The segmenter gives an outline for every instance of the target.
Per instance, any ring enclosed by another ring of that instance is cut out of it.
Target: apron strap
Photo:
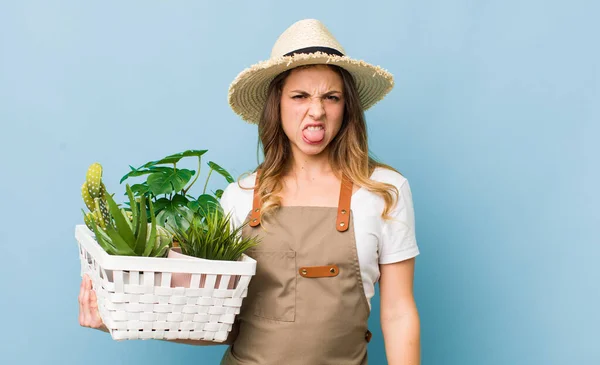
[[[348,230],[349,223],[351,200],[353,187],[353,183],[343,174],[340,193],[339,198],[337,218],[336,225],[336,229],[341,232]]]
[[[349,222],[353,183],[344,175],[343,175],[341,184],[338,207],[336,225],[336,229],[341,232],[348,230]],[[261,201],[258,189],[254,188],[253,203],[250,219],[250,226],[254,227],[260,225],[261,221],[260,208],[261,210]],[[255,187],[258,183],[260,174],[260,169],[257,169],[256,174],[256,180]]]
[[[261,217],[260,213],[261,203],[259,193],[257,187],[261,170],[257,168],[256,175],[256,179],[253,198],[253,205],[251,213],[250,222],[250,226],[254,227],[260,225],[261,221]]]

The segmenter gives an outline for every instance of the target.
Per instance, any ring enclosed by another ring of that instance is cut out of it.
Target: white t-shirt
[[[398,188],[400,194],[397,205],[391,210],[390,214],[393,220],[384,221],[381,215],[385,205],[384,200],[378,195],[362,187],[352,195],[351,205],[359,263],[366,297],[370,306],[371,299],[374,294],[374,287],[380,276],[379,264],[389,264],[409,259],[418,255],[419,251],[416,240],[414,214],[411,190],[407,179],[395,171],[384,168],[378,166],[371,176],[372,180],[393,184]],[[253,198],[253,189],[246,190],[239,187],[237,181],[228,185],[224,191],[220,201],[225,213],[232,212],[232,223],[236,226],[241,225],[252,208]],[[245,187],[253,187],[256,179],[255,173],[242,179],[239,183]]]

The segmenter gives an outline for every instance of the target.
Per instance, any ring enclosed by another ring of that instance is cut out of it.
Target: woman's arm
[[[380,265],[380,302],[381,326],[384,338],[387,359],[389,365],[420,365],[420,321],[413,294],[413,285],[415,258],[411,258],[400,262]]]

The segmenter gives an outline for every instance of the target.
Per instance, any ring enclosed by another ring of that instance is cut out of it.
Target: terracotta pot
[[[192,275],[184,273],[172,273],[171,280],[171,287],[180,287],[189,288],[191,280]],[[187,255],[181,253],[181,247],[171,247],[168,251],[168,258],[181,258],[197,260],[201,261],[205,261],[205,259],[199,258],[193,256]],[[233,275],[230,279],[228,285],[228,289],[232,289],[235,288],[236,282],[239,276]],[[202,274],[200,282],[200,288],[205,288],[206,275]],[[217,275],[216,281],[213,289],[218,289],[221,279],[221,275]]]

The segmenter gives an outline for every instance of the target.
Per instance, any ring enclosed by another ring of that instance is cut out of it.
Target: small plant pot
[[[189,288],[191,280],[191,274],[183,273],[172,273],[171,284],[171,288],[180,287]],[[194,260],[203,261],[207,261],[211,262],[214,260],[209,260],[195,257],[195,256],[186,255],[181,253],[181,247],[171,247],[168,251],[168,258],[190,259]],[[235,288],[236,282],[240,277],[236,275],[230,278],[228,285],[228,289],[232,289]],[[219,288],[220,283],[222,275],[217,275],[216,281],[213,289]],[[205,288],[206,275],[202,275],[200,281],[200,288]]]

